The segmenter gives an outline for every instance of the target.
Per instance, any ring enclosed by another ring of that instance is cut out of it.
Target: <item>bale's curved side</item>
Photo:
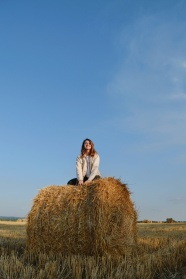
[[[95,188],[91,188],[94,192],[94,201],[93,205],[92,218],[97,229],[93,230],[96,245],[94,249],[96,253],[101,254],[105,251],[110,254],[122,254],[126,251],[126,247],[132,245],[136,243],[136,239],[137,227],[136,229],[137,214],[133,204],[130,198],[130,193],[127,186],[119,181],[113,178],[109,178],[102,181],[101,180],[96,183]]]
[[[121,183],[120,180],[112,178],[106,178],[93,181],[87,185],[77,186],[50,186],[42,189],[36,197],[32,208],[28,216],[27,229],[27,250],[34,252],[51,252],[67,254],[100,255],[110,254],[113,255],[120,255],[124,254],[128,246],[135,244],[136,240],[136,222],[137,216],[136,211],[130,197],[130,193],[126,185]]]

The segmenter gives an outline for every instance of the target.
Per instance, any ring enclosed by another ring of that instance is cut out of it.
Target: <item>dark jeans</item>
[[[75,178],[70,180],[69,180],[67,184],[67,185],[71,185],[78,186],[79,181],[77,180],[79,179]],[[101,178],[99,175],[96,175],[93,180],[95,180]],[[85,176],[83,180],[83,182],[87,181],[89,179]]]

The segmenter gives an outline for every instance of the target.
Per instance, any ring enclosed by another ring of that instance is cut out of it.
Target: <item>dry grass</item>
[[[182,279],[186,278],[186,223],[164,224],[138,224],[138,229],[139,241],[131,254],[126,252],[125,256],[119,257],[77,256],[72,256],[52,255],[45,253],[25,255],[26,226],[21,223],[0,222],[0,279],[55,279],[94,279],[124,279],[169,279]]]
[[[50,186],[42,189],[36,197],[32,208],[28,216],[27,235],[28,233],[27,248],[29,252],[55,253],[61,253],[64,255],[97,255],[102,256],[109,255],[114,256],[124,255],[129,248],[136,244],[136,219],[137,215],[130,197],[130,193],[126,185],[121,183],[119,180],[112,178],[105,178],[90,182],[87,186],[83,185],[78,187],[70,186]]]
[[[50,251],[37,253],[32,251],[28,252],[26,249],[26,224],[23,222],[0,222],[0,279],[93,279],[182,279],[186,279],[186,223],[160,224],[137,224],[138,230],[138,242],[127,250],[126,246],[122,257],[115,253],[108,255],[108,252],[105,256],[95,255],[65,255],[59,252],[55,254]],[[75,226],[73,232],[77,226],[77,231],[82,232],[81,228],[78,228],[77,225],[81,220],[76,221],[71,214],[71,219],[67,225],[73,226],[75,220]],[[34,231],[34,237],[41,239],[37,234],[44,231],[38,229]],[[42,210],[43,202],[41,202],[40,210]],[[57,194],[53,200],[54,202],[58,196]],[[45,211],[45,218],[49,212]],[[103,229],[107,228],[107,224],[105,224]],[[75,208],[73,212],[75,214],[77,208]],[[112,204],[115,200],[111,198]],[[71,211],[71,207],[66,207]],[[75,205],[78,200],[75,199]],[[46,233],[46,241],[48,239]],[[73,190],[78,188],[73,187]],[[106,218],[109,219],[109,214]]]

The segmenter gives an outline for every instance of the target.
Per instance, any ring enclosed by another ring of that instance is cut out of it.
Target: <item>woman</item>
[[[85,139],[82,144],[81,150],[81,154],[77,157],[76,162],[76,170],[77,178],[72,179],[66,184],[71,185],[79,185],[86,184],[95,179],[97,179],[101,177],[101,175],[98,168],[99,168],[100,158],[98,154],[94,148],[94,143],[89,139]]]

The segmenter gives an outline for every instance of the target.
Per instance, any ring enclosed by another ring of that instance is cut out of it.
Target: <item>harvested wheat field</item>
[[[117,257],[105,256],[78,256],[74,255],[66,256],[60,254],[40,253],[25,253],[26,239],[26,225],[18,222],[0,222],[0,278],[3,279],[125,279],[186,279],[186,223],[160,224],[137,224],[138,230],[138,241],[132,252],[126,251],[126,255]]]
[[[123,255],[127,248],[131,247],[136,244],[136,221],[137,215],[130,197],[130,193],[126,185],[121,183],[121,181],[113,178],[105,178],[90,182],[88,185],[77,186],[50,186],[42,189],[36,197],[32,208],[28,216],[27,233],[27,251],[47,253],[45,252],[61,253],[65,255],[113,255]]]

